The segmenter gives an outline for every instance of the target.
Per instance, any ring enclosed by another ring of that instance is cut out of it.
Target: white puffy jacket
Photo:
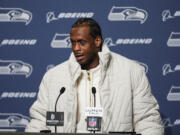
[[[153,95],[152,96],[150,85],[145,74],[144,69],[135,62],[117,54],[110,51],[104,43],[102,51],[103,52],[99,52],[100,61],[101,67],[101,77],[99,87],[100,99],[104,112],[101,129],[104,134],[110,131],[135,131],[144,135],[164,135],[164,130],[161,123],[161,118],[159,112],[159,107]],[[77,80],[80,75],[81,71],[80,65],[76,61],[74,56],[72,52],[69,60],[57,66],[50,70],[45,74],[41,83],[37,99],[32,106],[30,110],[31,121],[26,128],[26,132],[38,132],[41,130],[45,130],[49,129],[54,133],[54,127],[46,126],[46,111],[54,111],[55,106],[55,102],[61,88],[61,87],[65,87],[66,89],[64,93],[60,98],[57,105],[57,111],[63,111],[65,116],[64,117],[64,127],[57,127],[57,132],[75,132],[76,125],[77,99],[77,94],[75,86]]]

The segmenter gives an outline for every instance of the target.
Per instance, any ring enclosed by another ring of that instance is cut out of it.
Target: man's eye
[[[81,46],[82,45],[85,45],[86,43],[86,41],[80,41]]]
[[[75,45],[75,42],[73,41],[70,42],[72,43],[70,44]]]

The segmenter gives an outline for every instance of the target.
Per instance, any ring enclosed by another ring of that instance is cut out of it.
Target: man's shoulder
[[[48,70],[45,74],[45,76],[57,76],[65,74],[69,72],[68,69],[68,61],[69,60],[65,61]]]
[[[133,60],[131,59],[126,57],[114,52],[112,52],[112,58],[114,59],[114,63],[123,68],[131,70],[141,70],[144,68],[137,62],[139,61]]]
[[[112,59],[114,59],[112,63],[112,65],[113,65],[111,69],[112,69],[114,70],[110,70],[114,72],[114,75],[121,77],[122,77],[122,76],[126,78],[126,77],[130,77],[130,79],[137,80],[137,78],[141,78],[145,73],[145,68],[138,63],[137,61],[129,59],[129,58],[123,56],[116,53],[112,53]],[[120,74],[117,74],[118,73]]]

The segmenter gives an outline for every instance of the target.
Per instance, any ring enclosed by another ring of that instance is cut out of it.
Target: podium
[[[140,135],[142,134],[138,134],[131,132],[125,132],[127,133],[123,132],[116,132],[104,134],[102,133],[96,133],[98,134],[94,133],[96,134],[92,133],[37,133],[23,132],[0,132],[0,135]]]

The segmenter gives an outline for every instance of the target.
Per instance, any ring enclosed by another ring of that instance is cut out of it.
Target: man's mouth
[[[83,59],[84,55],[75,55],[77,61],[81,61]]]

